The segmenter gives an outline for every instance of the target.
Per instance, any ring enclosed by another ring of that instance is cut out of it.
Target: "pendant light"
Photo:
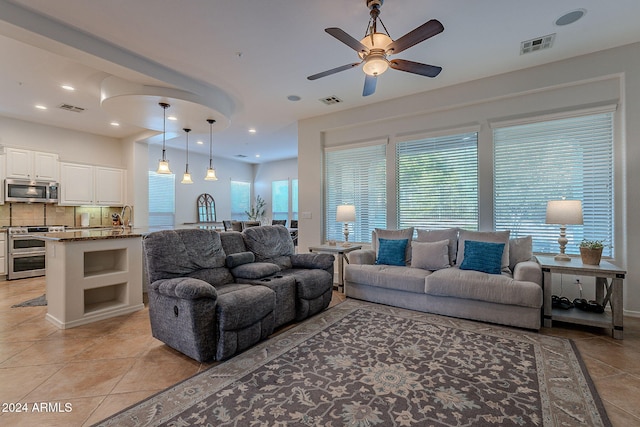
[[[166,134],[166,109],[171,106],[167,103],[161,102],[159,104],[163,109],[163,141],[162,154],[162,158],[159,162],[158,167],[156,173],[161,174],[170,174],[172,173],[169,167],[169,162],[166,158],[166,150],[165,146]]]
[[[189,174],[189,172],[188,153],[189,155],[188,147],[188,143],[189,139],[188,135],[191,130],[192,129],[186,128],[182,129],[187,133],[186,140],[186,166],[182,181],[180,182],[183,184],[193,184],[193,183],[190,172]]]
[[[206,175],[204,179],[210,181],[214,181],[218,180],[218,179],[216,175],[215,168],[213,168],[212,159],[212,146],[213,142],[212,137],[212,126],[215,121],[214,119],[207,119],[207,121],[210,125],[210,152],[209,167],[207,171]]]

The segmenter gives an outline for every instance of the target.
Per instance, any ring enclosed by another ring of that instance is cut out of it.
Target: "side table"
[[[357,250],[362,248],[362,245],[354,245],[344,246],[339,244],[333,245],[324,244],[322,245],[309,247],[309,252],[328,253],[337,255],[338,269],[338,278],[337,287],[339,292],[344,292],[344,279],[343,275],[344,261],[348,262],[346,254],[352,251]]]
[[[616,339],[623,339],[623,283],[626,271],[607,261],[601,261],[599,265],[591,265],[583,264],[580,258],[573,258],[569,261],[557,261],[551,256],[537,256],[542,268],[543,274],[544,298],[543,304],[544,326],[551,327],[554,320],[570,323],[608,328],[612,330],[612,336]],[[587,312],[574,308],[566,310],[552,308],[552,274],[568,274],[576,276],[588,276],[595,277],[595,300],[604,307],[610,304],[611,312],[599,313]]]

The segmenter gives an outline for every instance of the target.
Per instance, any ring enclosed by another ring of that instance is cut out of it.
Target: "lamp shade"
[[[337,207],[336,218],[336,222],[354,222],[356,218],[356,211],[354,205],[340,205]]]
[[[583,224],[583,220],[582,205],[580,200],[553,200],[547,202],[546,217],[546,224],[571,225],[579,225]]]

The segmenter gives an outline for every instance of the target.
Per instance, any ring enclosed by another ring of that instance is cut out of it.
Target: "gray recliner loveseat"
[[[193,229],[164,230],[147,234],[143,240],[149,302],[149,312],[153,336],[175,349],[200,362],[226,359],[270,336],[276,328],[292,321],[300,321],[325,309],[331,301],[333,281],[333,256],[326,254],[296,254],[288,229],[282,226],[248,227],[243,233]]]

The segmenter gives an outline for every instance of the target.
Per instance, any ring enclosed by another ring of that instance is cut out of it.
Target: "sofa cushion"
[[[251,252],[241,252],[235,253],[226,256],[226,264],[227,268],[233,268],[244,264],[251,263],[255,261],[255,255]]]
[[[431,274],[431,271],[403,266],[377,265],[362,265],[348,264],[345,269],[345,281],[365,285],[417,293],[424,294],[425,284],[425,277]]]
[[[482,242],[470,240],[464,241],[464,258],[460,268],[462,270],[473,270],[491,274],[501,274],[501,265],[502,255],[504,251],[505,243],[500,243]]]
[[[458,237],[458,247],[456,265],[461,265],[464,260],[464,243],[466,240],[470,240],[486,242],[501,243],[505,244],[502,256],[501,265],[502,271],[507,272],[509,271],[509,241],[510,231],[487,232],[483,232],[464,230],[460,230]]]
[[[417,236],[416,241],[421,242],[436,242],[444,240],[449,240],[448,246],[449,250],[449,265],[454,265],[456,261],[457,246],[459,228],[448,228],[446,229],[437,229],[431,230],[417,229]]]
[[[532,243],[532,236],[524,236],[526,237],[514,238],[509,239],[509,267],[512,272],[516,271],[515,270],[515,265],[522,262],[529,261],[533,258]]]
[[[290,233],[286,227],[279,225],[273,226],[260,226],[247,228],[242,232],[247,250],[254,253],[256,261],[261,262],[272,262],[284,269],[291,268],[291,263],[290,256],[294,254],[294,245]]]
[[[251,262],[253,263],[248,263],[237,266],[231,269],[231,273],[232,273],[234,277],[242,279],[258,279],[266,277],[280,271],[280,267],[277,265],[272,263],[258,262]]]
[[[434,271],[437,270],[450,267],[449,254],[449,239],[436,242],[418,242],[416,241],[412,243],[412,258],[411,267]]]
[[[461,270],[456,267],[445,269],[434,272],[426,278],[425,292],[429,295],[468,299],[528,307],[538,308],[542,307],[542,287],[536,283],[523,281],[517,281],[505,274],[495,275],[469,270]]]
[[[381,264],[401,266],[407,265],[405,256],[408,239],[386,239],[378,238],[378,251],[376,260],[376,264]]]
[[[377,255],[379,248],[379,239],[396,240],[401,240],[406,239],[408,242],[405,249],[405,259],[406,263],[410,263],[411,259],[411,240],[413,239],[414,227],[409,227],[409,228],[397,230],[390,230],[377,228],[376,227],[372,233],[372,246]]]

